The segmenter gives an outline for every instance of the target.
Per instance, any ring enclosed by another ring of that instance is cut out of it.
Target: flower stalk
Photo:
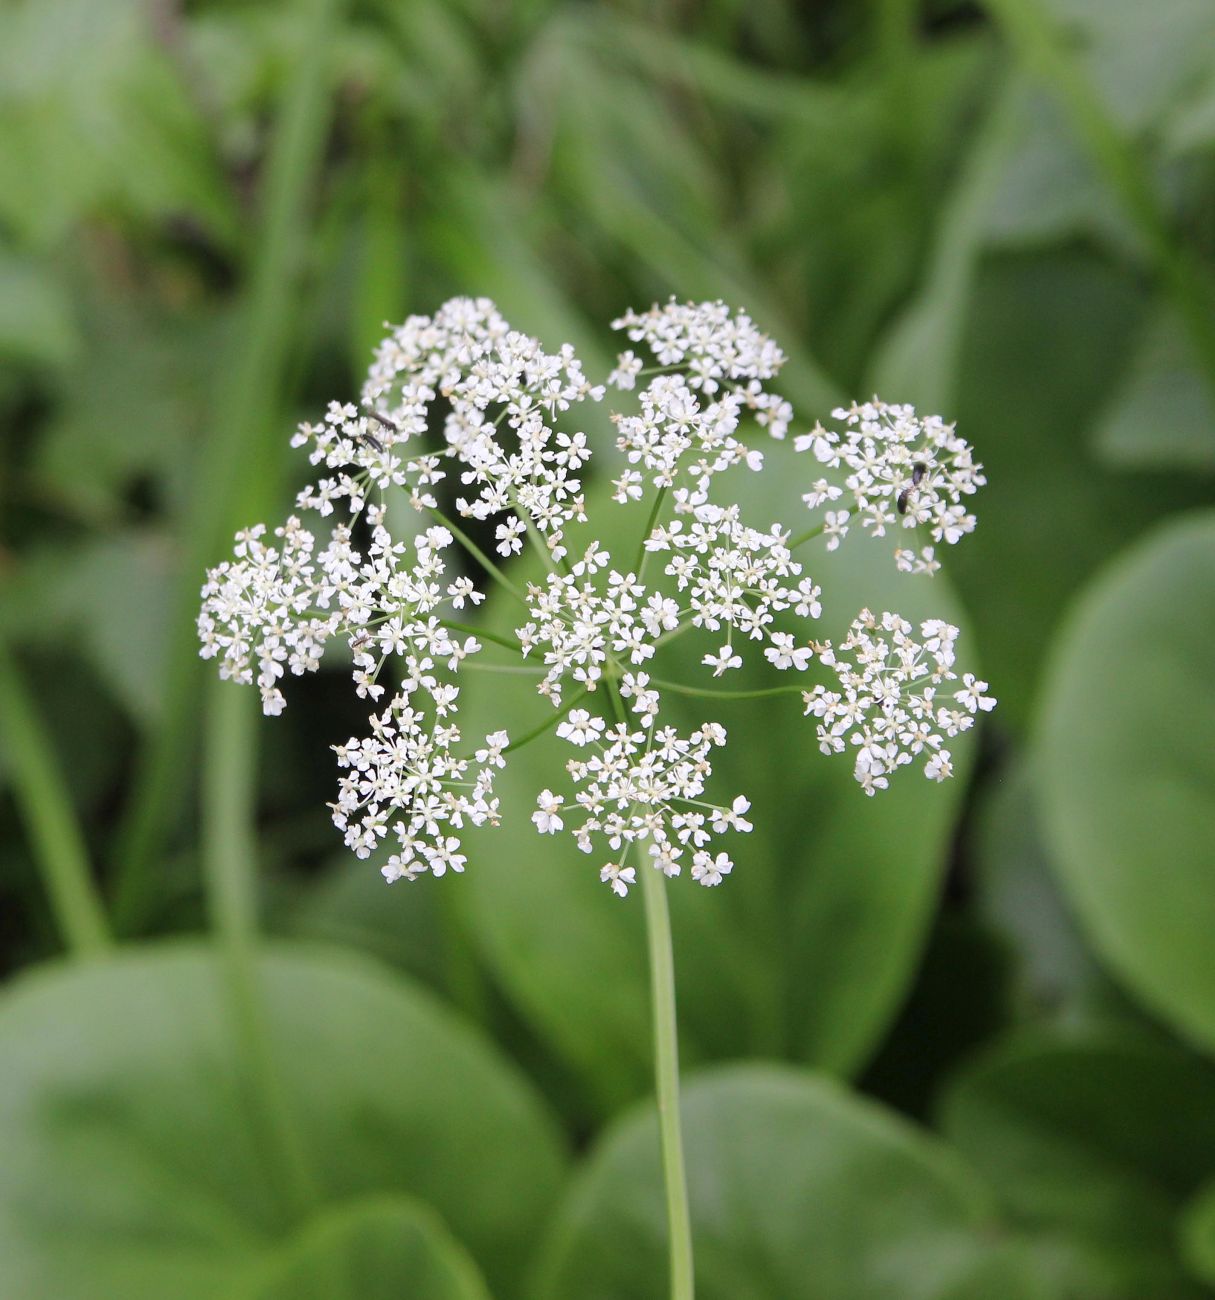
[[[642,876],[650,972],[656,1093],[668,1224],[670,1291],[672,1300],[692,1300],[694,1293],[693,1248],[679,1100],[679,1076],[676,998],[671,927],[664,879],[654,870],[644,870]]]

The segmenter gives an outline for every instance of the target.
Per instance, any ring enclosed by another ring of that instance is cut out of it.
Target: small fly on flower
[[[365,405],[364,412],[366,416],[399,435],[401,431],[399,425],[389,418],[380,414]],[[365,429],[356,436],[368,443],[378,452],[383,453],[385,449],[381,441]]]
[[[896,504],[897,511],[901,515],[905,515],[907,510],[912,490],[920,485],[927,468],[926,464],[918,461],[913,467],[910,485],[902,490],[897,497]]]

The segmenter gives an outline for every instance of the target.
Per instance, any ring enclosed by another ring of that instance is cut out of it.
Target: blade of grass
[[[114,920],[119,932],[131,932],[144,923],[155,905],[158,876],[152,865],[185,792],[188,763],[196,735],[201,666],[196,653],[194,625],[203,570],[217,561],[230,535],[252,505],[266,501],[286,439],[273,418],[281,403],[282,378],[288,363],[308,226],[307,204],[327,130],[331,100],[325,70],[327,42],[338,0],[316,0],[310,35],[287,91],[267,165],[262,222],[252,251],[250,281],[222,388],[217,396],[213,436],[200,455],[192,508],[184,524],[178,589],[172,607],[162,725],[145,743],[118,833],[115,859]]]
[[[104,910],[94,885],[86,843],[54,752],[35,708],[30,691],[6,644],[0,639],[0,727],[5,737],[18,810],[26,826],[60,936],[71,955],[77,958],[97,957],[112,946]]]

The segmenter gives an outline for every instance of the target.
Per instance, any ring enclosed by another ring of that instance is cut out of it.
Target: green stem
[[[824,531],[826,525],[824,523],[818,525],[786,543],[786,548],[791,551],[805,543],[821,535]]]
[[[428,511],[443,527],[447,528],[491,577],[518,600],[525,601],[523,594],[517,585],[511,582],[497,565],[491,561],[481,548],[457,525],[436,508],[432,508]]]
[[[650,677],[651,684],[656,687],[687,696],[741,700],[762,698],[788,694],[802,694],[807,688],[802,686],[787,686],[744,690],[705,688],[690,686],[668,680]]]
[[[643,861],[640,870],[645,907],[650,972],[656,1090],[668,1225],[670,1289],[671,1300],[694,1300],[693,1250],[679,1102],[678,1036],[672,939],[665,877]],[[607,682],[613,710],[619,722],[626,721],[624,705],[614,681]]]
[[[504,747],[501,752],[503,755],[516,751],[553,728],[583,699],[590,693],[590,688],[585,688],[568,699],[541,723]],[[472,761],[473,751],[461,756],[465,760]]]
[[[676,1002],[671,930],[665,880],[661,873],[644,864],[641,871],[645,907],[650,970],[657,1101],[668,1220],[670,1289],[672,1300],[692,1300],[694,1293],[693,1249],[679,1105],[679,1076]]]
[[[646,544],[655,526],[668,491],[668,487],[663,486],[658,491],[639,544],[637,556],[634,567],[639,582],[643,576],[645,568],[649,558],[650,552],[646,550]]]
[[[505,754],[517,750],[554,727],[570,710],[590,693],[589,688],[585,688],[571,697],[545,721],[505,747],[501,753]]]
[[[11,770],[17,807],[27,829],[59,933],[70,954],[77,959],[95,957],[109,950],[112,942],[103,908],[94,885],[85,841],[48,737],[35,710],[31,694],[5,643],[0,639],[0,720],[7,743],[6,757]]]
[[[261,506],[287,443],[276,419],[296,328],[296,307],[306,263],[309,195],[320,165],[333,101],[327,69],[332,65],[332,30],[341,0],[313,0],[307,11],[302,4],[303,38],[278,119],[267,164],[262,221],[249,258],[250,282],[214,412],[214,432],[195,470],[180,559],[180,582],[172,605],[162,722],[139,756],[132,794],[121,819],[115,855],[115,923],[123,932],[139,928],[153,909],[160,875],[153,867],[178,803],[188,785],[186,776],[196,731],[201,681],[194,628],[203,569],[216,561],[242,517],[251,495]],[[233,500],[233,482],[246,484],[246,493]]]
[[[521,651],[521,645],[517,638],[504,635],[482,627],[446,619],[439,619],[440,624],[446,628],[473,636],[481,640],[489,641],[517,652]]]
[[[303,1216],[317,1199],[317,1190],[292,1118],[290,1104],[270,1048],[266,1013],[257,974],[256,853],[253,804],[256,788],[256,726],[259,718],[253,693],[216,680],[210,684],[206,702],[202,788],[201,854],[210,918],[219,940],[228,1007],[240,1057],[248,1071],[250,1098],[267,1158],[293,1217]]]

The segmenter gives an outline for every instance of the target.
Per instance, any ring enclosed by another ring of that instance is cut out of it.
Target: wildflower
[[[397,326],[380,345],[358,402],[331,403],[319,421],[300,424],[292,440],[317,470],[280,528],[257,524],[237,534],[232,556],[207,574],[198,621],[202,656],[216,659],[221,677],[258,687],[266,714],[282,712],[288,677],[316,670],[333,641],[346,645],[354,691],[368,706],[366,732],[334,747],[340,776],[332,818],[356,857],[384,854],[382,873],[389,882],[464,871],[463,830],[501,821],[494,781],[516,747],[504,729],[467,739],[460,717],[463,673],[513,651],[537,672],[538,709],[555,709],[554,735],[571,746],[568,794],[541,789],[529,818],[540,835],[571,834],[581,851],[600,854],[600,879],[623,898],[643,869],[716,887],[735,867],[720,837],[753,830],[745,794],[722,803],[713,791],[715,751],[727,744],[726,728],[709,719],[685,731],[662,719],[668,690],[689,690],[662,666],[668,639],[699,633],[702,682],[742,669],[747,658],[782,673],[824,671],[835,680],[801,692],[825,753],[854,752],[854,775],[868,795],[887,787],[893,771],[918,759],[933,781],[953,774],[947,741],[995,706],[986,682],[953,672],[957,628],[932,618],[915,630],[897,614],[862,611],[839,646],[806,638],[804,624],[822,616],[822,590],[795,552],[817,533],[835,550],[855,525],[879,537],[890,527],[924,528],[935,545],[952,545],[975,526],[964,502],[984,481],[968,445],[942,420],[875,400],[834,412],[842,431],[817,426],[793,441],[824,468],[801,495],[822,524],[796,539],[783,523],[748,520],[722,475],[763,472],[766,460],[754,437],[785,439],[795,417],[788,401],[770,389],[785,356],[748,316],[717,303],[665,304],[615,321],[637,349],[622,352],[608,382],[631,408],[611,415],[625,464],[613,484],[613,501],[639,507],[650,523],[629,550],[614,556],[590,530],[581,476],[593,451],[576,424],[579,405],[604,399],[568,345],[552,353],[508,324],[488,300],[461,298]],[[511,636],[471,632],[458,617],[486,600],[490,580],[522,605]],[[387,527],[387,499],[400,496],[425,518],[415,537],[401,539]],[[900,571],[931,574],[940,565],[932,545],[895,551]],[[536,551],[544,572],[518,584],[504,576],[526,551]],[[440,509],[448,501],[496,557],[492,562]]]

